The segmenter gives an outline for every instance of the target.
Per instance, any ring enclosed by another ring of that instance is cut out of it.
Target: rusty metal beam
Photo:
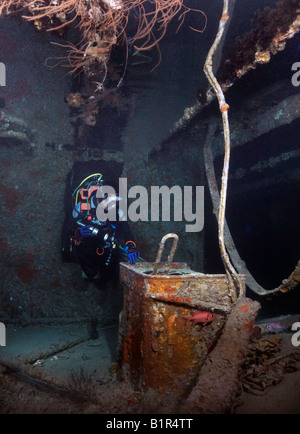
[[[299,5],[293,0],[284,0],[277,3],[276,8],[272,9],[266,9],[262,12],[260,12],[257,27],[246,34],[239,39],[240,43],[235,46],[230,57],[223,62],[223,71],[227,67],[226,71],[221,76],[220,81],[223,92],[225,92],[250,70],[255,69],[257,65],[269,63],[272,57],[284,49],[287,41],[300,31],[300,12]],[[205,107],[215,100],[216,96],[212,88],[210,87],[203,98],[197,99],[194,105],[185,109],[183,115],[174,125],[171,134],[177,133],[187,127],[196,116],[200,114]]]
[[[231,413],[241,392],[240,382],[238,376],[241,367],[245,357],[247,348],[253,328],[253,324],[260,306],[260,304],[247,298],[240,298],[232,310],[223,329],[222,334],[217,344],[206,360],[201,370],[200,374],[194,387],[189,395],[184,401],[179,412],[190,414],[218,414]]]
[[[245,129],[245,121],[236,117],[233,117],[231,123],[231,130],[235,132],[231,136],[231,147],[234,148],[245,144],[275,129],[289,124],[300,117],[300,92],[297,93],[286,98],[285,98],[273,107],[262,112],[261,111],[251,118],[247,117],[248,121],[247,122],[248,126]],[[214,141],[213,148],[215,157],[224,154],[224,149],[223,141],[216,137]]]

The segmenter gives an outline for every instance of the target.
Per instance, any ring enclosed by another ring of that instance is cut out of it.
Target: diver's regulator
[[[108,248],[110,247],[114,248],[116,247],[115,240],[114,236],[111,236],[111,238],[108,232],[103,235],[102,238],[102,240],[106,242],[105,243],[104,248]],[[90,224],[89,229],[91,232],[92,236],[98,236],[100,229],[99,229],[92,225],[91,226]],[[84,223],[79,221],[77,221],[77,224],[82,227],[87,226],[89,226]]]
[[[97,236],[99,232],[99,229],[95,228],[97,227],[91,226],[89,228],[93,236]],[[78,225],[83,227],[86,226],[87,226],[87,225],[81,222],[77,221],[77,223]],[[108,234],[106,234],[107,236],[108,238]]]

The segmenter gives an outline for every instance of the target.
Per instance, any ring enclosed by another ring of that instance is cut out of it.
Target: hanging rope
[[[217,96],[222,117],[225,147],[221,189],[218,216],[218,238],[221,256],[228,280],[229,291],[233,302],[237,301],[237,296],[243,294],[243,287],[240,277],[232,265],[226,250],[224,239],[224,233],[225,215],[228,177],[230,154],[230,132],[228,114],[229,105],[226,102],[222,89],[213,72],[213,58],[224,34],[226,24],[229,18],[229,0],[223,0],[223,10],[221,18],[220,18],[218,31],[215,39],[208,53],[204,67],[204,71],[208,80]],[[236,0],[232,0],[231,4],[232,6]]]

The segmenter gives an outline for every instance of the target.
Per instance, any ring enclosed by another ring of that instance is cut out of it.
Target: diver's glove
[[[80,227],[79,231],[80,235],[84,238],[93,236],[93,234],[91,230],[89,225],[85,225],[87,226]]]
[[[126,244],[125,251],[127,255],[127,259],[130,264],[135,264],[137,260],[140,255],[136,250],[136,246],[134,242],[132,241],[128,241]]]

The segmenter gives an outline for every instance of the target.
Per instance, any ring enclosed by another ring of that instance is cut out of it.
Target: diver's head
[[[97,209],[96,214],[100,216],[102,221],[105,217],[109,220],[117,220],[117,214],[119,202],[121,199],[117,192],[117,186],[115,182],[105,182],[101,185],[96,194],[96,201]]]
[[[105,193],[104,192],[103,197],[98,197],[98,194],[96,198],[96,203],[97,207],[99,206],[105,210],[107,212],[111,209],[116,208],[118,203],[121,199],[116,193]]]

